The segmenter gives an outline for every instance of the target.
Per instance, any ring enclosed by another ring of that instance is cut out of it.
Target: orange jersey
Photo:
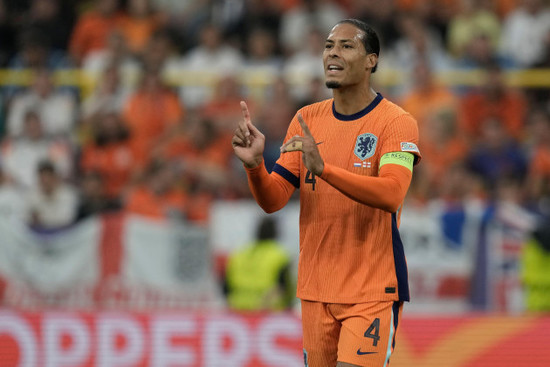
[[[348,116],[338,114],[334,109],[332,99],[304,107],[300,111],[318,145],[320,153],[325,163],[322,179],[314,176],[304,167],[300,152],[284,153],[275,164],[273,171],[300,189],[300,247],[297,294],[301,299],[332,303],[359,303],[375,301],[409,301],[408,278],[403,246],[398,231],[400,208],[393,213],[372,207],[351,199],[329,184],[326,175],[336,175],[338,170],[345,170],[359,176],[378,176],[381,156],[391,152],[408,152],[414,154],[419,160],[417,123],[412,116],[379,94],[372,103],[361,112]],[[303,135],[296,116],[290,124],[285,141],[296,135]]]

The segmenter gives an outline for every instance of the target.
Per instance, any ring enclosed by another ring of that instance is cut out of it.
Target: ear
[[[365,65],[366,69],[371,69],[375,67],[378,61],[378,57],[376,54],[372,53],[371,53],[366,56],[366,60]]]

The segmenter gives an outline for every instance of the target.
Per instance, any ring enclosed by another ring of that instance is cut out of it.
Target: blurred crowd
[[[375,86],[385,97],[398,103],[419,121],[423,161],[417,168],[408,198],[419,206],[436,199],[451,203],[471,198],[488,200],[504,196],[536,211],[550,210],[550,74],[526,74],[522,79],[520,71],[550,68],[550,4],[542,0],[111,0],[0,0],[0,123],[1,143],[0,166],[0,211],[22,218],[35,228],[48,230],[63,227],[94,214],[123,210],[155,218],[179,217],[201,225],[208,224],[210,203],[218,199],[250,198],[244,170],[234,157],[230,141],[233,130],[241,115],[239,100],[247,100],[254,122],[266,136],[265,158],[268,169],[275,162],[290,119],[299,107],[331,96],[324,86],[321,56],[327,31],[339,20],[350,17],[366,20],[380,33],[382,48]],[[464,78],[450,82],[441,77],[455,71],[467,72]],[[66,82],[63,72],[79,71],[78,83]],[[396,74],[397,80],[377,78]]]

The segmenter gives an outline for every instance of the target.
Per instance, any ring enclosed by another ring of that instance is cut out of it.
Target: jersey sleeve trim
[[[300,181],[299,177],[298,177],[293,174],[288,170],[282,166],[278,164],[275,164],[272,171],[278,174],[285,179],[290,183],[296,188],[300,188]]]

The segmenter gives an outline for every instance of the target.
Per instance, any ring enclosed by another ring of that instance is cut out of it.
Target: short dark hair
[[[269,217],[265,217],[260,220],[257,229],[257,238],[259,241],[268,240],[275,240],[278,234],[277,231],[277,227],[276,222],[273,218]]]
[[[380,49],[380,43],[379,38],[375,30],[370,26],[366,23],[362,21],[357,19],[350,18],[348,19],[344,19],[337,23],[337,25],[347,23],[345,24],[350,24],[361,30],[365,36],[361,38],[363,45],[367,54],[375,53],[379,57]],[[373,73],[377,70],[378,63],[372,68],[371,72]]]
[[[45,173],[50,174],[56,174],[56,168],[53,162],[47,159],[43,160],[41,160],[37,165],[37,171],[41,174]]]

